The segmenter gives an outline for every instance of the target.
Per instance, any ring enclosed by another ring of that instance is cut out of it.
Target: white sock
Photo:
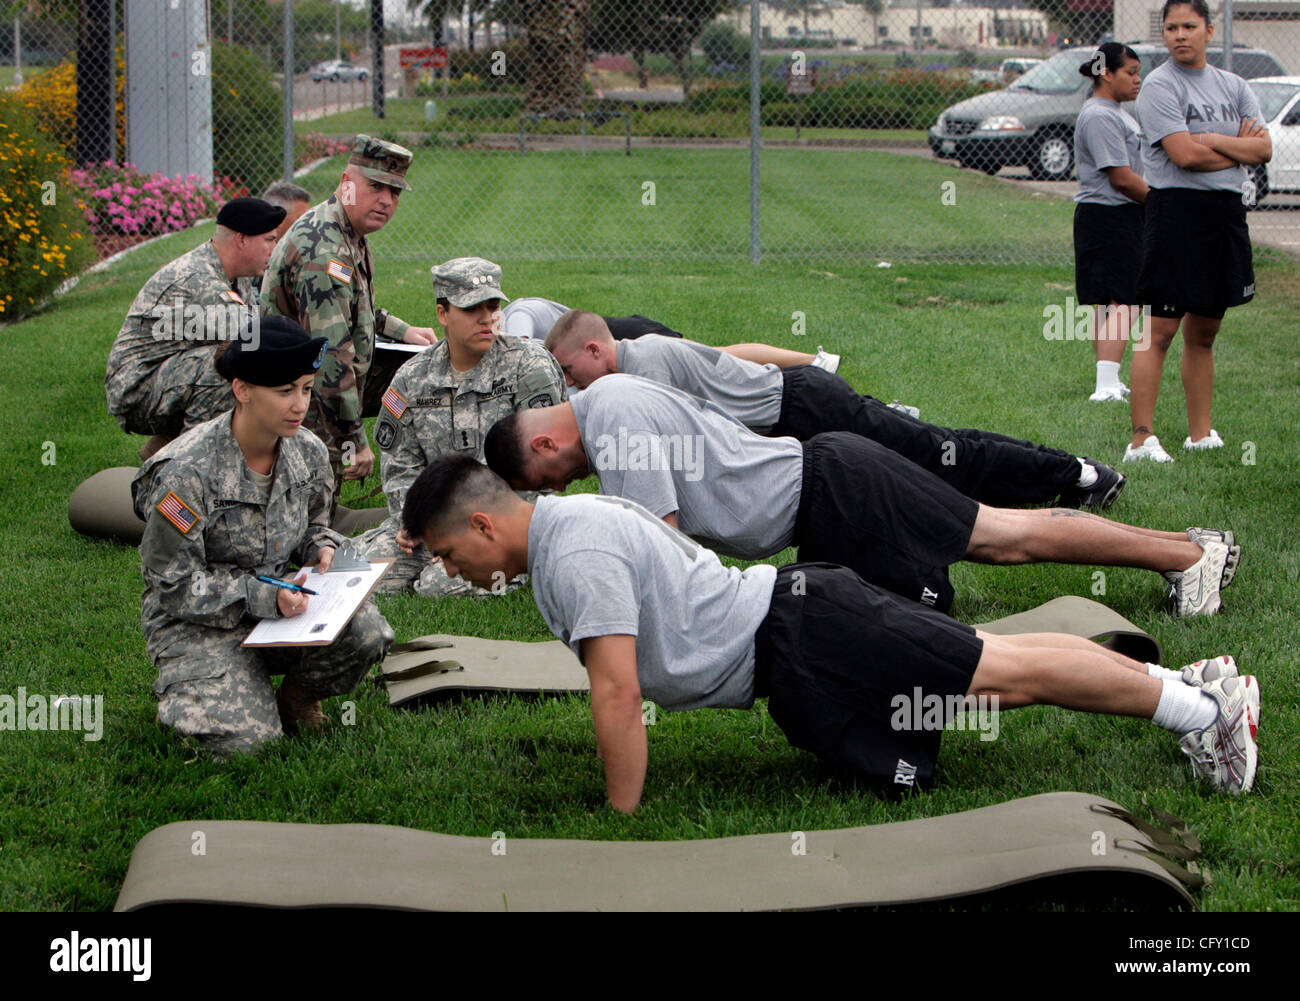
[[[1096,365],[1096,388],[1098,392],[1110,388],[1118,388],[1121,384],[1119,378],[1120,362],[1098,361]]]
[[[1077,460],[1081,467],[1081,473],[1079,479],[1076,484],[1077,487],[1084,488],[1090,487],[1096,483],[1098,479],[1098,471],[1079,457]]]
[[[1149,676],[1164,680],[1177,681],[1182,683],[1182,676],[1181,671],[1166,669],[1158,665],[1152,664],[1148,662],[1146,665]]]
[[[1212,697],[1198,688],[1168,679],[1162,681],[1162,693],[1152,721],[1163,728],[1180,734],[1195,730],[1201,730],[1213,724],[1218,716],[1218,705]]]

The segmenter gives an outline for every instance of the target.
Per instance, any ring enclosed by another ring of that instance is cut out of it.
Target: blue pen
[[[317,595],[318,592],[295,584],[264,575],[258,575],[257,580],[285,589],[309,595]]]

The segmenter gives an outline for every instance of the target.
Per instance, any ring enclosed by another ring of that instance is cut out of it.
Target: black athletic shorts
[[[1150,306],[1153,317],[1178,317],[1187,313],[1221,320],[1227,309],[1248,302],[1254,297],[1255,283],[1246,209],[1239,192],[1172,188],[1151,190],[1146,201],[1143,261],[1140,285],[1140,301]]]
[[[665,326],[658,322],[643,316],[635,314],[627,317],[603,317],[613,337],[617,340],[637,338],[645,334],[653,334],[681,338],[682,334]]]
[[[1139,281],[1141,271],[1144,222],[1144,212],[1142,204],[1111,205],[1076,203],[1073,228],[1075,259],[1076,299],[1080,305],[1104,305],[1112,302],[1122,305],[1140,304]]]
[[[943,734],[932,713],[928,721],[923,714],[937,696],[945,707],[967,692],[984,646],[972,627],[875,587],[845,567],[821,563],[795,563],[779,569],[769,612],[755,634],[755,695],[769,697],[768,711],[792,745],[811,752],[838,769],[895,793],[929,785]]]
[[[946,568],[964,559],[980,504],[929,472],[878,443],[847,431],[819,434],[804,443],[803,479],[794,535],[800,561],[832,563],[848,567],[868,581],[909,599],[947,612],[955,595]]]

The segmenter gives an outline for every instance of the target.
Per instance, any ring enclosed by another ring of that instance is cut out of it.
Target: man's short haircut
[[[576,309],[571,309],[556,320],[545,340],[545,347],[553,353],[562,346],[566,347],[576,339],[598,336],[595,329],[597,321],[602,327],[605,321],[598,314]]]
[[[486,466],[469,456],[445,454],[437,457],[420,473],[408,492],[403,506],[402,519],[405,533],[412,538],[422,539],[427,531],[439,533],[448,528],[459,529],[473,511],[498,511],[506,501],[517,497],[513,490]]]
[[[527,460],[520,411],[516,411],[496,422],[487,434],[484,444],[484,457],[489,469],[508,484],[522,482],[525,478],[525,465]]]
[[[288,211],[298,202],[311,202],[313,196],[306,188],[285,180],[277,180],[268,186],[262,196],[263,200],[276,204]]]

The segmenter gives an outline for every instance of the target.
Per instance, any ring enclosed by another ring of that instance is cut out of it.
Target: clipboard
[[[389,558],[369,561],[366,569],[331,569],[324,574],[317,573],[315,564],[304,568],[310,570],[305,585],[321,593],[311,597],[304,613],[290,618],[265,619],[259,622],[242,642],[243,647],[261,648],[329,646],[342,634],[358,610],[390,568],[395,559]]]

